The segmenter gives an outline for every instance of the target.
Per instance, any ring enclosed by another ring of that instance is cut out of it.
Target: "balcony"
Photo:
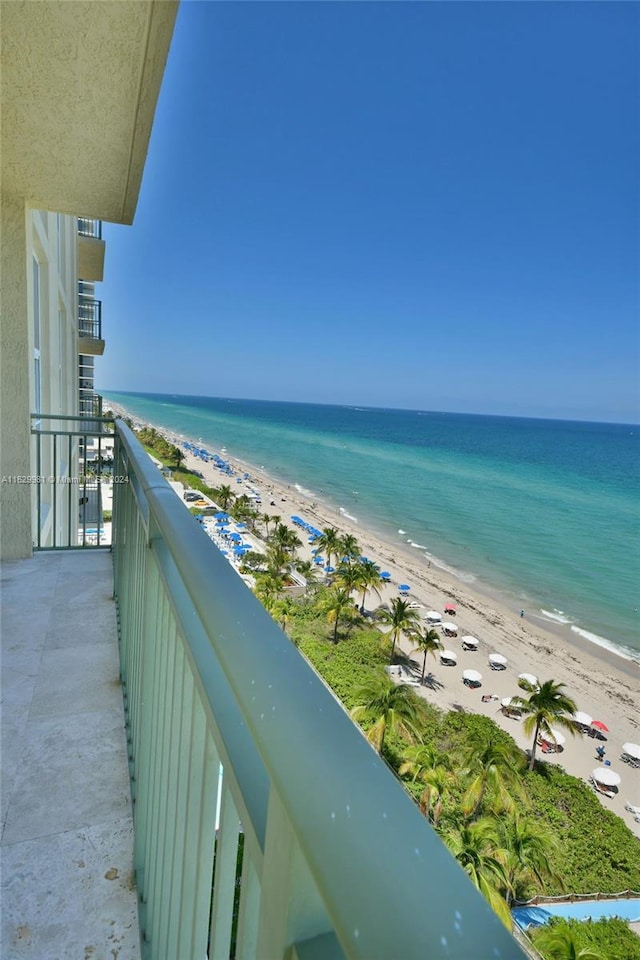
[[[94,282],[103,280],[104,273],[105,243],[102,239],[102,220],[87,218],[78,218],[78,274],[81,279]]]
[[[78,353],[85,355],[100,356],[104,353],[105,345],[102,335],[101,301],[79,293],[78,300]]]
[[[80,956],[75,944],[92,944],[105,955],[112,941],[94,910],[127,879],[135,877],[144,958],[258,958],[262,960],[389,960],[394,957],[448,960],[489,957],[511,960],[525,956],[332,694],[190,516],[126,426],[116,420],[114,481],[113,583],[105,551],[37,554],[34,560],[7,565],[11,602],[3,637],[14,660],[3,667],[26,748],[12,734],[7,749],[12,786],[3,841],[5,891],[3,909],[7,943],[28,935],[40,947],[31,956]],[[122,765],[104,732],[119,727],[114,718],[98,717],[96,686],[108,708],[123,704],[135,834],[122,795]],[[118,919],[110,900],[104,910],[118,937],[134,916],[134,905],[122,900]],[[115,615],[118,621],[120,689],[111,656]],[[34,812],[33,825],[20,830],[22,802]],[[23,654],[18,628],[30,636],[33,654]],[[92,767],[94,757],[108,759],[108,775]],[[73,949],[55,938],[64,925]]]

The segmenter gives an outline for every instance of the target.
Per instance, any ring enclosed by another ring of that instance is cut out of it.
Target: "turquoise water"
[[[640,660],[638,585],[640,581],[640,428],[635,426],[247,400],[120,393],[105,394],[137,417],[201,441],[213,452],[225,445],[229,455],[246,459],[310,493],[323,498],[392,541],[414,544],[417,559],[423,554],[471,584],[500,591],[512,605],[568,625],[583,636]]]
[[[545,924],[553,917],[562,917],[568,919],[575,919],[583,921],[590,920],[596,921],[604,918],[617,917],[632,922],[640,922],[640,898],[635,898],[603,901],[589,900],[572,903],[568,902],[548,903],[532,906],[514,908],[512,912],[514,919],[522,929],[539,926]]]

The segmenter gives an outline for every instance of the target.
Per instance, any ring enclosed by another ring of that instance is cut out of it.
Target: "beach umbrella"
[[[457,656],[456,652],[446,649],[441,651],[440,656],[441,663],[446,661],[455,664],[457,663]]]
[[[391,573],[387,571],[382,571],[380,575],[381,579],[386,580],[392,579],[391,578]]]
[[[463,671],[463,680],[472,683],[480,683],[482,679],[482,674],[475,670],[470,670],[468,669]]]
[[[441,623],[441,616],[438,611],[431,610],[426,613],[426,617],[427,621],[432,621],[437,623]]]
[[[398,588],[400,592],[402,592],[406,593],[410,591],[410,586],[406,584],[400,584]]]
[[[601,721],[597,720],[592,720],[591,726],[602,732],[608,733],[609,729],[605,723]]]
[[[442,630],[457,634],[459,628],[454,624],[450,622],[442,622]]]
[[[325,568],[324,568],[326,573],[331,573],[335,572],[335,568],[332,566],[325,566]]]
[[[549,734],[540,733],[540,739],[548,743],[552,743],[558,746],[563,746],[566,741],[566,737],[554,728],[550,728]]]
[[[521,680],[532,687],[538,687],[538,680],[536,676],[528,673],[523,673],[518,676],[518,680]]]
[[[573,716],[573,719],[579,724],[586,727],[590,727],[592,723],[592,717],[586,713],[581,711],[577,711]]]
[[[488,658],[490,665],[495,667],[506,668],[508,661],[506,657],[498,653],[491,653]]]
[[[479,641],[478,639],[472,636],[467,635],[461,638],[461,643],[464,648],[476,649],[478,647]]]
[[[592,776],[595,781],[606,786],[618,786],[621,782],[621,776],[608,767],[598,767],[592,771]]]
[[[445,612],[455,611],[456,609],[456,604],[452,603],[446,603],[444,607]]]
[[[640,745],[629,742],[623,744],[623,753],[627,755],[636,760],[640,760]]]

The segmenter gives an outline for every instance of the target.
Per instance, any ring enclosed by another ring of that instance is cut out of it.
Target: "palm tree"
[[[290,556],[294,554],[296,550],[302,543],[297,534],[283,523],[278,523],[271,537],[271,542],[274,546],[283,548]]]
[[[283,579],[270,573],[266,573],[256,578],[255,594],[268,611],[272,605],[279,597],[280,592],[283,588]]]
[[[419,744],[407,748],[403,754],[404,759],[399,768],[399,775],[403,776],[407,774],[411,775],[413,783],[418,781],[425,785],[419,800],[421,812],[437,827],[442,812],[444,799],[457,783],[457,778],[450,768],[448,755],[439,753],[432,745]]]
[[[308,587],[315,588],[318,584],[318,575],[316,567],[310,560],[297,560],[295,563],[295,569],[305,578]]]
[[[379,621],[390,626],[391,628],[390,632],[392,639],[391,662],[393,660],[396,643],[401,633],[409,633],[414,630],[419,622],[419,616],[417,610],[409,606],[409,601],[402,598],[396,597],[391,600],[391,610],[382,610],[379,615]]]
[[[549,960],[605,960],[603,954],[590,945],[580,948],[576,930],[563,922],[557,922],[545,927],[535,936],[535,945],[538,950],[542,951]]]
[[[436,630],[426,625],[421,629],[419,628],[411,632],[411,638],[416,641],[417,645],[412,652],[423,652],[424,655],[421,679],[421,683],[424,683],[427,655],[431,653],[435,659],[437,652],[443,648],[439,635]]]
[[[468,740],[468,748],[465,758],[465,771],[468,781],[461,807],[464,817],[470,817],[482,809],[486,796],[489,795],[490,805],[494,812],[514,811],[514,796],[524,799],[524,791],[520,769],[521,755],[515,743],[509,744],[502,740],[477,735]]]
[[[549,680],[536,689],[532,688],[528,698],[517,696],[512,699],[512,704],[524,713],[523,728],[525,734],[530,735],[533,731],[533,740],[530,758],[529,771],[534,769],[538,735],[542,732],[553,740],[551,729],[553,725],[566,729],[573,736],[581,732],[580,727],[572,718],[577,710],[577,705],[563,690],[564,684]]]
[[[185,459],[185,455],[182,449],[177,446],[173,446],[171,450],[170,459],[173,466],[176,470],[184,463]]]
[[[332,555],[338,556],[341,546],[341,538],[336,528],[327,527],[323,529],[321,536],[315,541],[317,546],[326,552],[327,560],[327,565],[331,567],[331,559]]]
[[[350,713],[355,720],[373,721],[366,735],[367,739],[381,755],[384,745],[387,732],[397,732],[411,742],[419,737],[419,728],[422,718],[422,704],[410,687],[401,684],[397,685],[385,674],[375,674],[355,694],[357,703]]]
[[[448,831],[444,837],[446,844],[476,887],[486,898],[495,912],[510,930],[512,925],[511,915],[506,901],[500,891],[509,889],[509,882],[501,860],[504,854],[500,844],[496,820],[486,817],[469,824],[464,824],[458,828]]]
[[[515,808],[510,815],[501,820],[501,834],[506,855],[504,862],[511,890],[517,899],[526,900],[531,894],[530,884],[534,883],[542,890],[546,881],[550,879],[564,889],[564,881],[562,875],[550,867],[550,856],[559,849],[560,843],[555,834],[538,822],[529,817],[521,815]]]
[[[355,565],[342,562],[338,568],[336,573],[335,580],[343,587],[351,592],[359,588],[360,584],[360,577],[358,567]]]
[[[348,558],[347,562],[350,562],[355,559],[360,555],[361,550],[356,537],[352,534],[345,534],[341,539],[340,546],[343,556]]]
[[[338,644],[338,629],[341,618],[344,618],[346,613],[353,611],[353,602],[350,595],[350,591],[345,588],[340,587],[328,591],[324,598],[322,605],[322,609],[326,614],[329,622],[334,624],[333,637],[332,637],[334,644]]]
[[[294,604],[291,597],[279,597],[272,602],[268,608],[271,615],[279,624],[284,631],[286,631],[286,626],[292,612]]]
[[[367,591],[371,589],[375,592],[379,599],[381,599],[379,590],[377,588],[381,581],[380,573],[380,569],[373,561],[367,560],[360,560],[352,566],[356,572],[356,587],[362,591],[362,597],[360,611],[364,614]]]
[[[234,495],[231,489],[228,485],[223,485],[215,490],[215,501],[223,511],[227,511],[234,499]]]
[[[261,517],[262,521],[264,525],[266,538],[268,539],[269,533],[269,525],[272,521],[273,518],[268,513],[264,513]]]

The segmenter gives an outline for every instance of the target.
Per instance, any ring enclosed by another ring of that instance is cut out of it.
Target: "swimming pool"
[[[521,929],[543,925],[553,917],[562,917],[567,919],[586,920],[598,920],[613,917],[618,917],[629,922],[635,922],[640,921],[640,897],[634,898],[614,900],[585,900],[578,902],[568,902],[548,903],[513,908],[512,912],[513,918]]]

